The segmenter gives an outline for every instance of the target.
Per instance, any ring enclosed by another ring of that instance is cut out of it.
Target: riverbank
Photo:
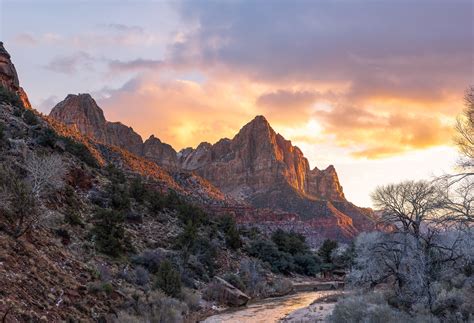
[[[313,301],[309,306],[295,310],[283,318],[278,322],[286,323],[327,322],[328,318],[332,313],[336,304],[338,299],[344,293],[341,291],[337,291],[332,294],[324,296],[320,298]]]

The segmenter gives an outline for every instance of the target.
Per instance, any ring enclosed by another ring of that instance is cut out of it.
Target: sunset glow
[[[337,168],[347,199],[363,206],[372,205],[369,196],[376,186],[406,178],[425,178],[452,168],[458,156],[452,142],[455,117],[462,111],[464,90],[474,82],[472,1],[350,1],[320,2],[302,1],[290,2],[256,1],[205,2],[189,1],[5,1],[1,5],[1,38],[8,47],[33,106],[46,114],[69,93],[91,93],[105,112],[107,119],[130,125],[145,139],[152,134],[179,150],[205,141],[213,143],[224,137],[233,137],[241,127],[257,115],[264,115],[275,129],[302,149],[311,166],[321,169],[333,164]]]

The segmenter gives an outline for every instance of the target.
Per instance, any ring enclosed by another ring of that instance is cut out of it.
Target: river
[[[204,323],[268,323],[277,322],[289,314],[299,309],[307,307],[317,299],[337,293],[337,291],[314,291],[312,292],[304,292],[291,295],[263,300],[248,304],[248,306],[240,308],[228,310],[205,319]],[[321,311],[319,318],[323,319],[332,312],[333,304],[322,303],[318,310]]]

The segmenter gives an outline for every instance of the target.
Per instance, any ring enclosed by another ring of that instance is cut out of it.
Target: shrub
[[[120,256],[123,252],[129,248],[129,243],[126,237],[124,227],[123,229],[124,216],[122,212],[105,209],[99,209],[94,216],[94,226],[91,233],[94,235],[96,245],[99,251],[110,256],[115,257]]]
[[[134,294],[124,305],[125,309],[121,312],[118,313],[117,322],[130,323],[142,323],[155,322],[159,323],[163,322],[170,323],[180,323],[185,321],[185,317],[189,310],[186,304],[176,299],[171,298],[158,291],[154,291],[141,295]]]
[[[131,182],[129,192],[130,190],[130,196],[136,200],[138,202],[143,202],[145,199],[147,192],[146,188],[142,181],[141,177],[135,177]]]
[[[25,110],[23,114],[23,119],[26,124],[31,125],[35,125],[39,123],[38,119],[36,115],[33,111],[29,110]]]
[[[146,250],[140,254],[133,257],[132,258],[132,262],[141,266],[142,266],[152,273],[156,273],[158,270],[161,263],[165,258],[163,254],[156,250]]]
[[[335,250],[338,246],[338,242],[333,240],[327,239],[326,239],[321,246],[318,251],[318,255],[320,256],[322,261],[325,263],[331,263],[331,255],[334,249]]]
[[[239,231],[236,224],[235,219],[229,215],[225,215],[219,219],[218,225],[220,229],[224,232],[226,244],[228,247],[235,250],[241,248],[242,244]]]
[[[165,206],[171,209],[177,209],[183,202],[179,195],[178,195],[176,191],[170,189],[167,194],[165,200]]]
[[[279,250],[290,254],[305,253],[309,250],[309,246],[306,243],[305,238],[303,235],[293,232],[286,232],[280,229],[279,229],[272,234],[272,240],[277,246]]]
[[[158,269],[157,274],[155,285],[164,292],[168,295],[174,297],[179,297],[181,290],[181,281],[179,273],[174,269],[170,261],[164,260],[160,265]]]
[[[36,202],[29,186],[11,169],[2,167],[0,166],[0,213],[6,221],[6,225],[0,228],[7,232],[15,238],[19,237],[28,231],[37,220],[38,214]]]
[[[55,131],[49,128],[44,128],[38,135],[38,144],[39,144],[46,147],[54,148],[59,137],[58,136]]]
[[[93,186],[93,179],[92,175],[88,174],[84,169],[75,167],[70,169],[66,177],[68,184],[73,187],[76,188],[83,190],[90,190]]]
[[[104,293],[108,295],[112,293],[114,289],[112,285],[108,282],[97,282],[89,285],[88,288],[91,293],[95,293],[95,294],[103,292]]]
[[[310,276],[315,276],[319,271],[320,273],[320,262],[319,258],[311,254],[307,253],[305,254],[298,254],[294,255],[293,260],[294,258],[294,269],[297,273]]]
[[[148,271],[143,267],[139,266],[134,269],[128,272],[123,271],[125,272],[122,273],[122,277],[130,283],[141,286],[144,286],[148,284],[150,280],[150,275]]]
[[[20,107],[23,108],[23,104],[17,94],[0,85],[0,102],[9,104],[16,107]]]
[[[193,225],[198,226],[199,226],[204,223],[208,223],[208,217],[206,213],[200,208],[191,204],[187,203],[183,203],[177,208],[178,212],[178,216],[183,223],[187,224],[188,222],[192,222]]]
[[[176,239],[176,247],[182,249],[186,252],[190,251],[194,246],[198,236],[197,232],[197,228],[196,224],[191,221],[188,221],[182,233],[179,234]]]
[[[411,318],[406,314],[388,305],[383,296],[377,293],[373,293],[366,295],[354,295],[338,300],[333,312],[329,318],[329,322],[338,323],[379,322],[384,323],[413,322],[417,322],[417,320]],[[436,322],[430,320],[428,322]]]
[[[276,245],[272,241],[262,240],[257,240],[252,242],[248,250],[249,254],[254,257],[258,258],[267,263],[271,266],[272,271],[279,273],[284,273],[289,274],[293,269],[293,260],[290,254],[283,252],[279,251]]]
[[[68,137],[62,137],[59,139],[65,143],[65,150],[79,158],[83,162],[91,167],[97,168],[98,166],[97,160],[95,159],[88,148],[83,144],[72,139]]]
[[[150,191],[146,196],[146,201],[149,211],[156,215],[165,208],[165,200],[163,196],[158,192],[154,191]]]
[[[111,180],[107,188],[107,193],[109,197],[110,201],[110,205],[113,209],[120,210],[130,210],[130,197],[129,190],[126,179],[125,174],[119,169],[112,165],[106,167],[107,177]]]
[[[201,307],[200,303],[201,299],[200,295],[195,291],[191,289],[187,288],[183,288],[181,292],[181,297],[182,301],[186,304],[191,311],[196,311],[200,309]]]

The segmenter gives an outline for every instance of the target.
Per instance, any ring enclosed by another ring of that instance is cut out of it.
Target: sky
[[[402,0],[238,1],[200,1],[108,0],[83,1],[73,0],[0,0],[0,38],[12,56],[22,84],[35,108],[46,114],[69,93],[91,93],[110,121],[119,121],[131,126],[146,139],[152,134],[179,150],[205,141],[213,143],[224,137],[232,138],[242,126],[258,115],[264,115],[276,131],[302,149],[311,166],[322,169],[331,164],[335,166],[347,198],[360,206],[371,206],[370,194],[377,186],[409,179],[422,179],[452,171],[458,157],[453,141],[453,126],[457,115],[462,112],[464,91],[474,83],[474,2],[470,0]]]

